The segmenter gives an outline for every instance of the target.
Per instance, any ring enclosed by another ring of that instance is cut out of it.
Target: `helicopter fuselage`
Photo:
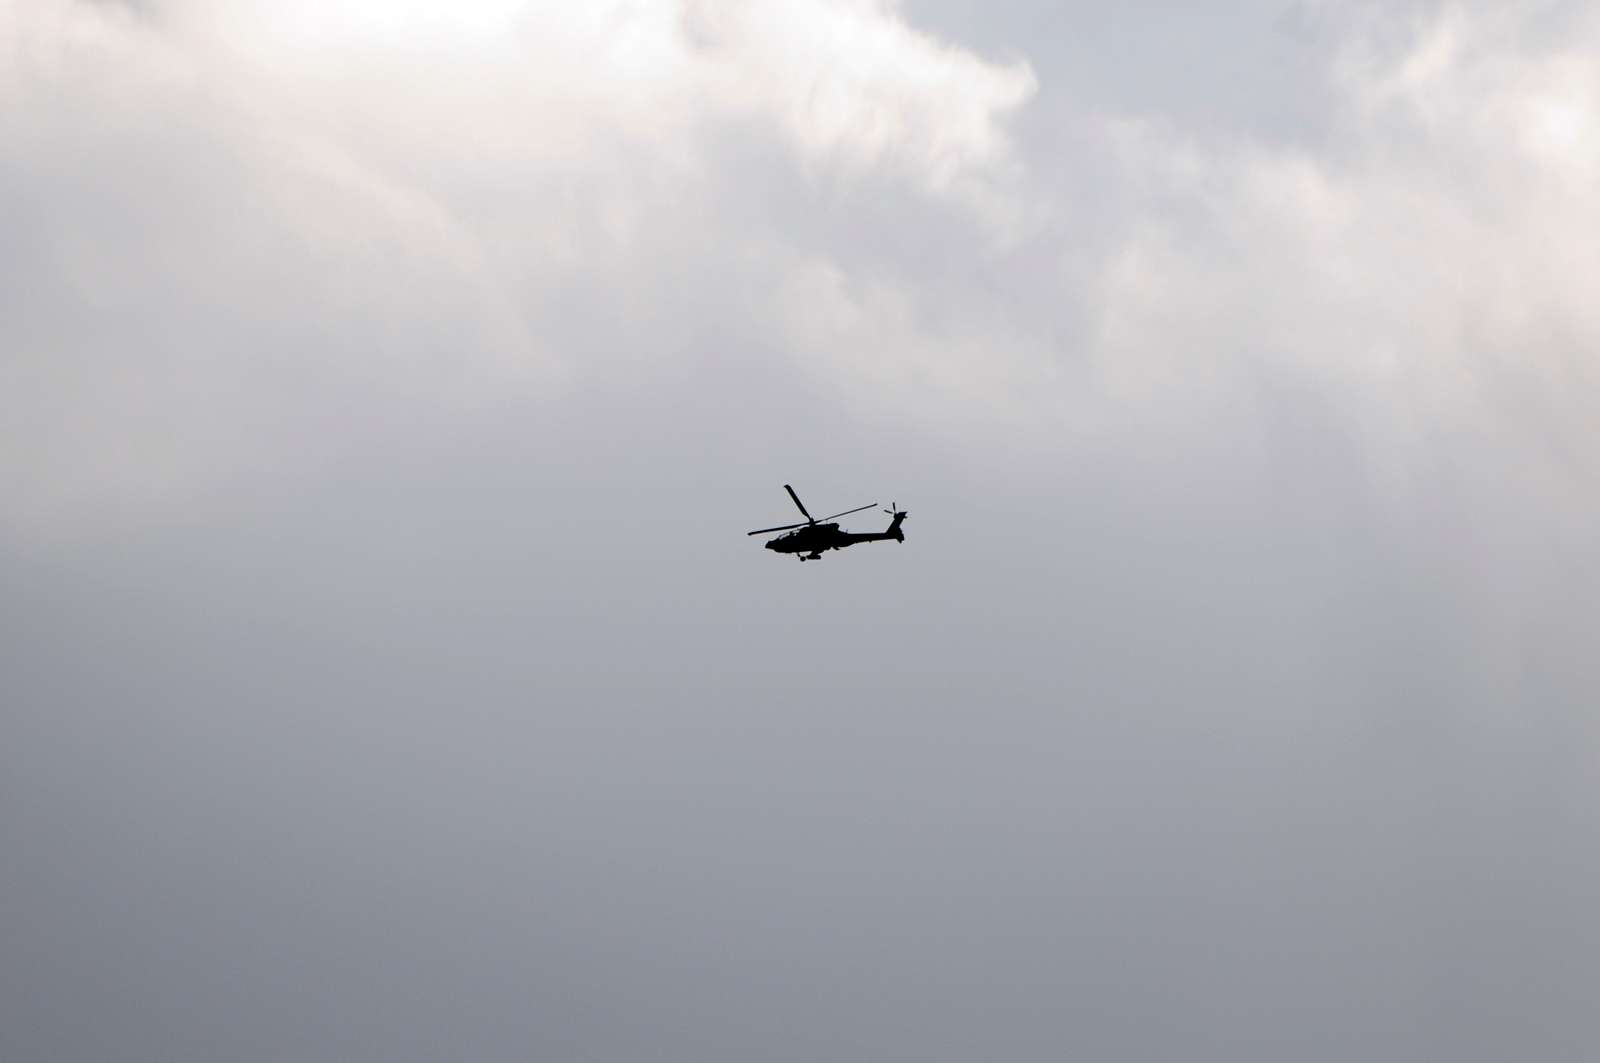
[[[765,548],[780,553],[803,555],[802,560],[819,560],[823,551],[841,549],[858,543],[891,540],[904,542],[904,535],[899,528],[904,514],[897,514],[887,531],[876,533],[858,533],[841,530],[838,524],[826,523],[807,525],[765,542]]]

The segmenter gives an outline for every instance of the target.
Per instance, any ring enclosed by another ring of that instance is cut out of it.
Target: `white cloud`
[[[812,181],[879,182],[1003,226],[1008,212],[1000,191],[1014,169],[1002,121],[1033,89],[1026,66],[992,64],[910,29],[892,5],[854,0],[831,3],[533,5],[492,0],[468,4],[169,2],[154,9],[20,0],[0,25],[0,77],[12,88],[0,110],[12,211],[7,270],[20,277],[5,358],[3,481],[11,520],[42,527],[75,512],[144,508],[248,469],[338,448],[353,437],[523,388],[548,389],[556,373],[583,368],[569,307],[587,300],[610,305],[609,326],[649,347],[648,331],[675,312],[684,262],[756,260],[757,273],[782,275],[785,238],[719,216],[741,175],[719,172],[714,146],[731,138],[772,139]]]
[[[1431,21],[1376,15],[1351,22],[1328,78],[1335,110],[1326,136],[1288,146],[1215,130],[1199,135],[1141,115],[1059,112],[1073,143],[1116,187],[1093,208],[1030,172],[1006,122],[1036,86],[1027,64],[991,62],[918,31],[889,3],[599,4],[560,10],[500,2],[442,8],[348,3],[261,5],[170,2],[148,18],[111,6],[17,4],[7,22],[5,144],[14,208],[9,269],[22,277],[5,360],[5,471],[11,519],[44,528],[71,514],[188,492],[249,470],[316,456],[350,439],[509,394],[549,391],[562,373],[597,374],[681,355],[725,315],[855,403],[986,434],[1059,428],[1133,437],[1148,427],[1233,419],[1264,375],[1324,394],[1369,458],[1371,479],[1398,498],[1436,471],[1442,439],[1473,438],[1526,471],[1519,486],[1581,528],[1596,444],[1583,409],[1600,318],[1592,303],[1596,84],[1585,59],[1597,27],[1581,20],[1560,37],[1532,35],[1518,14],[1451,9]],[[1072,227],[1092,209],[1097,229]]]
[[[1570,361],[1574,349],[1600,337],[1600,320],[1587,293],[1600,272],[1600,256],[1585,235],[1600,220],[1585,180],[1594,146],[1585,137],[1597,100],[1576,59],[1597,35],[1591,23],[1559,49],[1522,48],[1498,18],[1478,21],[1457,10],[1424,30],[1408,50],[1346,82],[1338,131],[1316,153],[1236,141],[1197,145],[1159,127],[1115,126],[1114,144],[1128,170],[1153,183],[1150,203],[1180,203],[1181,211],[1151,206],[1130,219],[1130,238],[1116,250],[1101,298],[1105,324],[1098,356],[1112,375],[1165,371],[1191,382],[1195,349],[1312,375],[1328,385],[1356,387],[1368,403],[1456,421],[1491,415],[1498,373],[1516,373],[1549,387],[1585,370]]]

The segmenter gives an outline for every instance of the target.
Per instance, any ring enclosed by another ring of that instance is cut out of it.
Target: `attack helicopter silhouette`
[[[904,541],[901,525],[908,513],[892,508],[883,510],[893,517],[887,530],[880,533],[854,533],[840,530],[838,524],[828,522],[840,517],[872,508],[873,503],[824,518],[820,521],[813,519],[789,484],[783,486],[807,521],[803,523],[760,529],[746,533],[751,536],[778,531],[789,532],[767,542],[764,548],[781,553],[798,554],[801,561],[821,559],[824,550],[841,549],[858,543],[887,540]]]

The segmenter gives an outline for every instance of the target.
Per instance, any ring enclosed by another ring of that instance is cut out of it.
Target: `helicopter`
[[[766,542],[765,548],[780,553],[798,554],[801,561],[820,559],[825,550],[844,548],[857,543],[887,540],[904,541],[901,525],[908,513],[892,508],[882,510],[893,517],[887,530],[880,533],[853,533],[841,530],[836,523],[828,523],[836,518],[869,509],[878,503],[873,503],[835,514],[820,521],[812,518],[790,485],[785,484],[784,488],[806,519],[804,523],[760,529],[746,533],[751,536],[778,531],[788,532]]]

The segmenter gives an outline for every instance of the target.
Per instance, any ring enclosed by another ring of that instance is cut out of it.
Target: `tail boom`
[[[901,529],[901,525],[907,514],[902,511],[894,513],[892,521],[887,530],[876,533],[859,533],[841,532],[840,537],[843,541],[838,545],[845,546],[852,545],[856,543],[891,540],[904,543],[904,534]]]

